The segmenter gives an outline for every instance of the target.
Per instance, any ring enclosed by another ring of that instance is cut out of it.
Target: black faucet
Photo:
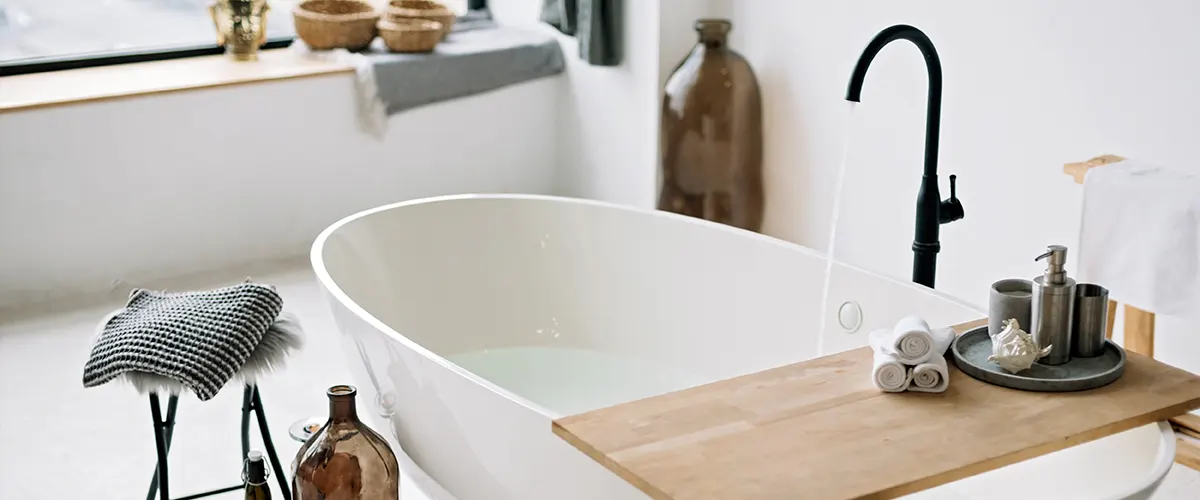
[[[876,55],[884,46],[897,39],[907,39],[920,49],[926,63],[929,77],[927,107],[924,170],[917,200],[912,278],[914,282],[933,288],[935,282],[937,254],[940,250],[939,225],[964,218],[964,210],[956,195],[956,175],[950,175],[951,197],[947,200],[940,200],[937,176],[937,167],[942,86],[942,74],[940,61],[935,48],[929,38],[917,28],[907,25],[895,25],[881,31],[869,42],[857,62],[850,79],[846,96],[847,101],[859,102],[863,81],[869,66]]]

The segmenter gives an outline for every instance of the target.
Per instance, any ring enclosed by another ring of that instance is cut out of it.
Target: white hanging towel
[[[1122,161],[1089,170],[1086,174],[1078,256],[1078,275],[1081,282],[1096,283],[1109,289],[1111,299],[1155,313],[1200,318],[1200,181],[1200,177],[1130,159]]]

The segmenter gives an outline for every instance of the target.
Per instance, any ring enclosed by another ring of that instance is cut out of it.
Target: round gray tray
[[[992,353],[991,340],[985,326],[964,333],[955,339],[950,349],[955,363],[961,371],[975,378],[992,384],[1015,389],[1043,392],[1069,392],[1097,388],[1113,382],[1123,374],[1126,356],[1124,350],[1111,341],[1106,341],[1106,348],[1101,356],[1090,358],[1073,358],[1067,364],[1052,366],[1035,363],[1032,367],[1017,374],[1011,374],[987,359]]]

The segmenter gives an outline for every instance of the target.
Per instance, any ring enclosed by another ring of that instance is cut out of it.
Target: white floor
[[[129,387],[114,383],[91,389],[82,388],[82,371],[97,320],[123,302],[118,294],[99,304],[49,306],[36,314],[0,315],[0,499],[29,500],[89,499],[99,500],[144,498],[153,471],[155,454],[148,402]],[[326,387],[352,381],[345,365],[331,317],[310,271],[301,261],[238,273],[197,277],[155,287],[183,290],[231,284],[248,274],[257,281],[276,284],[285,301],[285,308],[299,315],[308,335],[308,345],[287,369],[260,383],[271,432],[286,469],[300,445],[287,436],[288,425],[301,418],[326,415]],[[239,434],[241,390],[232,384],[211,401],[201,403],[192,395],[181,397],[171,455],[171,493],[175,497],[237,483],[241,467]],[[399,452],[403,472],[401,495],[402,500],[453,500]],[[1192,500],[1200,497],[1200,472],[1176,465],[1155,498],[1166,500]],[[241,498],[237,492],[211,498]]]

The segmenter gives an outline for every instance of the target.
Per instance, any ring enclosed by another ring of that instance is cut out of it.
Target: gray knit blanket
[[[242,368],[282,310],[283,300],[271,286],[247,282],[215,290],[170,293],[139,289],[133,291],[125,308],[114,315],[104,324],[84,368],[83,383],[85,387],[98,386],[128,373],[143,372],[176,380],[190,389],[203,401],[210,399]]]

